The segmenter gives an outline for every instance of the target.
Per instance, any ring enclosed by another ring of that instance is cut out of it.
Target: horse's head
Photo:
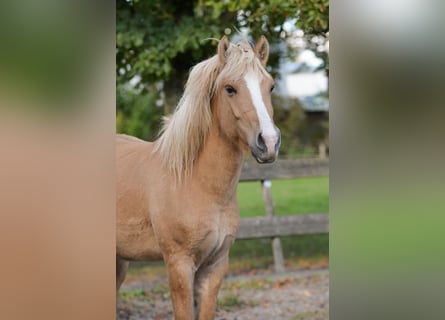
[[[269,44],[263,35],[254,48],[245,40],[233,45],[224,36],[218,44],[218,54],[221,70],[216,79],[214,97],[218,102],[219,107],[218,114],[223,131],[234,141],[239,141],[243,146],[248,148],[258,163],[267,163],[272,162],[276,159],[281,141],[280,132],[273,122],[273,107],[271,101],[271,93],[274,87],[274,81],[265,68],[269,53]]]

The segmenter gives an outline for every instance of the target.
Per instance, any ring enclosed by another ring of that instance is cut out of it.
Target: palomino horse
[[[275,161],[280,143],[280,133],[272,119],[271,92],[273,88],[273,80],[265,68],[269,52],[269,44],[263,35],[254,49],[246,40],[231,45],[225,36],[220,40],[216,55],[198,64],[192,69],[183,95],[173,115],[166,121],[160,138],[152,143],[123,135],[117,136],[117,290],[123,282],[129,261],[144,260],[164,260],[167,268],[175,319],[213,319],[218,292],[228,265],[228,251],[235,238],[239,225],[239,211],[236,198],[236,193],[244,152],[248,150],[259,163],[269,163]]]

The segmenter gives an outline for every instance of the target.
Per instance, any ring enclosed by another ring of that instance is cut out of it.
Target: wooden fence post
[[[283,252],[281,243],[281,239],[278,237],[272,237],[272,248],[274,259],[275,273],[283,273],[285,270]],[[275,215],[271,191],[272,182],[269,180],[261,180],[262,189],[264,202],[265,202],[266,216],[271,218]]]

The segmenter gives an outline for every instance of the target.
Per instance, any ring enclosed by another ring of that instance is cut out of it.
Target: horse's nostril
[[[267,151],[267,147],[264,140],[262,136],[262,132],[260,132],[257,134],[256,141],[256,145],[262,152],[266,152]]]

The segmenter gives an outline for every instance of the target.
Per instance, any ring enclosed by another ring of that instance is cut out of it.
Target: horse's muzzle
[[[270,163],[274,162],[278,154],[279,148],[281,144],[281,134],[279,129],[276,129],[276,134],[272,135],[263,135],[261,131],[257,134],[256,138],[255,145],[250,147],[252,155],[258,163]]]

